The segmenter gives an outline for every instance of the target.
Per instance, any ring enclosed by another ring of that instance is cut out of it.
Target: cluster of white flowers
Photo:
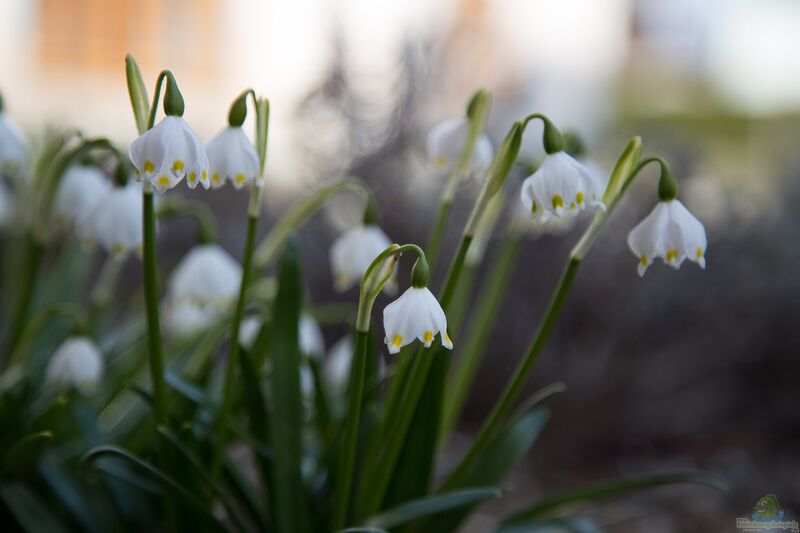
[[[131,144],[129,152],[130,158],[137,170],[137,176],[150,181],[157,190],[162,193],[174,187],[184,179],[192,190],[200,183],[205,189],[222,187],[229,180],[237,189],[257,179],[259,162],[255,149],[240,126],[228,126],[204,147],[196,134],[181,116],[166,116],[151,129],[143,134]]]

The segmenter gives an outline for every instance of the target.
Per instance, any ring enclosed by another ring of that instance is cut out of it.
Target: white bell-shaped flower
[[[375,258],[393,243],[379,226],[372,224],[362,224],[348,230],[338,237],[331,247],[330,252],[330,262],[334,277],[334,285],[337,291],[344,291],[360,282],[362,276]],[[392,291],[391,282],[387,286]]]
[[[74,223],[78,226],[84,226],[100,202],[111,191],[112,185],[103,173],[96,166],[71,166],[63,175],[58,187],[54,204],[54,212],[57,223]]]
[[[324,336],[317,322],[308,312],[301,313],[298,325],[299,345],[301,353],[306,356],[316,359],[320,359],[325,351]],[[238,336],[239,342],[245,349],[251,349],[263,324],[262,318],[255,316],[251,316],[246,318],[241,322]]]
[[[168,283],[168,295],[173,302],[179,303],[187,301],[200,307],[221,311],[227,310],[237,299],[240,287],[242,272],[242,267],[228,252],[218,245],[214,244],[204,244],[195,247],[186,254],[176,267],[171,276]]]
[[[206,152],[194,131],[182,117],[174,116],[166,116],[155,126],[144,133],[131,144],[129,151],[130,158],[142,178],[149,180],[158,191],[162,193],[174,187],[185,177],[190,188],[194,189],[199,181],[207,190],[210,185],[208,170],[208,158]]]
[[[230,126],[222,130],[219,134],[206,144],[206,152],[208,156],[211,188],[221,188],[228,179],[237,189],[241,189],[246,183],[257,180],[259,169],[259,161],[258,154],[241,127]]]
[[[430,131],[426,140],[426,150],[429,159],[437,169],[445,173],[452,173],[459,164],[468,139],[469,131],[469,122],[466,118],[446,120],[440,123]],[[494,153],[493,147],[491,142],[486,134],[480,133],[476,139],[469,165],[470,172],[479,176],[483,174],[491,164]]]
[[[9,121],[4,113],[0,110],[0,175],[6,175],[19,176],[24,173],[27,161],[26,150],[25,146],[15,127]]]
[[[532,175],[524,180],[521,191],[521,199],[527,211],[542,222],[546,221],[553,215],[560,217],[566,213],[575,214],[589,206],[594,206],[605,209],[602,202],[605,186],[601,176],[592,172],[562,150],[546,156],[538,170]]]
[[[163,306],[166,329],[173,335],[179,338],[190,337],[207,328],[213,325],[217,319],[219,315],[218,311],[214,308],[204,307],[187,300],[176,302],[167,299]]]
[[[686,258],[695,262],[703,269],[706,265],[705,255],[707,244],[707,239],[704,226],[678,199],[659,202],[648,216],[644,219],[629,233],[628,244],[633,253],[639,258],[638,272],[641,277],[657,256],[677,270]]]
[[[0,180],[0,228],[6,227],[11,225],[15,215],[15,206],[14,195],[4,183]]]
[[[442,345],[450,350],[454,346],[447,333],[447,321],[444,311],[435,297],[426,287],[412,287],[408,289],[397,299],[385,307],[384,314],[385,342],[389,348],[389,354],[397,354],[402,347],[418,339],[423,343],[426,348],[431,346],[434,336],[439,332]]]
[[[67,389],[74,387],[84,395],[90,394],[95,388],[103,373],[103,361],[101,353],[94,343],[87,337],[82,336],[68,338],[54,353],[47,366],[45,376],[46,385],[59,389]]]
[[[98,200],[97,204],[88,216],[77,220],[77,233],[85,241],[99,243],[107,252],[124,259],[131,250],[139,254],[142,248],[143,236],[142,211],[143,203],[140,184],[131,181],[126,187],[114,187]]]

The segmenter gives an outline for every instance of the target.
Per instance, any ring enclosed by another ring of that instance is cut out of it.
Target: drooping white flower
[[[131,144],[129,151],[130,158],[142,178],[149,180],[158,191],[163,192],[175,186],[185,177],[190,188],[194,189],[199,181],[207,190],[210,185],[208,170],[208,157],[196,134],[184,119],[178,116],[166,116],[155,126],[144,133]]]
[[[204,244],[195,247],[187,253],[174,270],[168,282],[168,297],[175,303],[189,302],[199,307],[220,312],[228,309],[237,299],[241,283],[242,267],[228,252],[218,245],[214,244]]]
[[[97,201],[97,205],[88,215],[77,220],[77,233],[84,240],[88,242],[98,242],[107,252],[123,259],[131,250],[140,253],[143,240],[142,209],[143,203],[140,184],[131,181],[127,186],[111,188],[104,196]]]
[[[213,325],[218,318],[219,314],[216,309],[204,307],[187,300],[177,302],[167,299],[162,306],[166,328],[171,334],[179,338],[190,337]]]
[[[27,159],[25,146],[15,128],[7,118],[5,114],[0,109],[0,175],[5,174],[18,176],[24,173]]]
[[[206,151],[208,156],[210,181],[213,188],[221,188],[228,179],[239,190],[248,182],[257,180],[259,169],[259,161],[258,154],[241,127],[230,126],[222,130],[219,134],[206,144]]]
[[[379,226],[372,224],[362,224],[348,230],[338,237],[331,247],[330,252],[330,262],[334,277],[334,285],[337,291],[344,291],[360,282],[362,276],[375,258],[393,243]]]
[[[428,157],[435,167],[443,172],[448,173],[455,171],[461,159],[469,134],[469,122],[466,118],[446,120],[440,123],[430,131],[426,140],[426,149]],[[473,174],[482,175],[490,165],[494,154],[491,142],[486,134],[480,133],[476,139],[469,165],[469,169]]]
[[[425,287],[415,287],[411,286],[398,299],[386,306],[384,314],[385,342],[389,348],[389,354],[397,354],[402,347],[418,339],[423,343],[426,348],[431,346],[434,336],[439,332],[442,345],[450,350],[454,346],[447,333],[447,321],[444,311],[432,293]]]
[[[64,173],[57,190],[54,205],[54,211],[56,219],[59,223],[70,223],[75,222],[77,226],[84,226],[100,202],[112,188],[111,184],[104,174],[96,166],[72,166]]]
[[[46,384],[55,388],[64,389],[74,387],[84,395],[91,394],[101,378],[103,373],[103,361],[101,353],[94,343],[87,337],[69,337],[55,352],[50,360],[46,369],[45,380]]]
[[[605,210],[602,200],[605,187],[601,177],[564,152],[560,151],[546,156],[540,167],[535,173],[524,180],[521,191],[521,199],[526,209],[541,221],[545,221],[553,215],[560,217],[566,213],[575,214],[589,206],[595,206]]]
[[[14,195],[2,181],[0,181],[0,228],[10,225],[15,215],[15,206]]]
[[[301,313],[298,325],[298,335],[300,351],[303,355],[319,360],[325,351],[324,336],[317,322],[308,312]],[[263,324],[262,318],[255,316],[251,316],[244,319],[240,325],[238,338],[241,345],[246,349],[251,349]]]
[[[704,269],[706,265],[705,256],[707,244],[707,239],[704,226],[697,218],[693,216],[678,199],[659,202],[648,216],[644,219],[629,233],[628,244],[633,253],[639,258],[638,273],[642,277],[655,257],[659,257],[667,264],[678,270],[685,259],[695,262]]]

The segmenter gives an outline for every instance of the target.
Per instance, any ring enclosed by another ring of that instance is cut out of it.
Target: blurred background
[[[642,135],[646,152],[666,156],[682,184],[681,199],[706,225],[709,241],[707,272],[689,263],[676,273],[658,263],[640,280],[625,241],[628,230],[655,204],[655,173],[643,176],[586,259],[555,334],[530,382],[530,391],[559,380],[569,388],[550,402],[554,415],[528,461],[508,480],[509,492],[501,502],[486,505],[466,530],[484,531],[509,508],[586,483],[620,475],[687,467],[716,471],[732,483],[730,495],[695,487],[657,491],[600,507],[591,515],[611,531],[735,531],[735,518],[748,516],[756,500],[769,492],[778,495],[788,519],[800,519],[800,337],[796,332],[800,311],[800,211],[793,207],[800,201],[800,2],[793,0],[317,0],[3,0],[0,27],[0,84],[9,117],[30,134],[49,124],[72,125],[127,145],[136,135],[124,79],[124,55],[130,51],[138,60],[149,87],[162,67],[174,70],[187,103],[186,117],[205,141],[224,126],[230,101],[249,85],[272,100],[265,231],[292,200],[315,184],[350,174],[363,178],[376,194],[385,231],[397,242],[426,242],[443,180],[425,161],[424,138],[437,121],[462,115],[473,90],[483,86],[493,94],[487,131],[497,146],[513,120],[535,111],[547,113],[563,129],[580,133],[593,160],[608,170],[631,135]],[[477,429],[530,338],[568,252],[581,232],[577,228],[560,235],[533,234],[527,239],[491,344],[458,431],[465,436]],[[354,302],[354,294],[334,294],[327,256],[331,240],[358,216],[342,201],[331,214],[316,218],[301,235],[311,302]],[[207,201],[220,217],[222,244],[238,258],[243,247],[246,195],[227,188],[216,193],[180,191]],[[161,256],[174,263],[194,242],[192,223],[176,222],[164,230]],[[465,185],[449,224],[444,253],[452,252],[476,190]],[[532,162],[541,157],[540,130],[532,126],[526,134],[521,157]],[[508,213],[516,210],[522,167],[509,176]],[[462,444],[457,437],[446,453],[456,458]],[[138,286],[138,268],[130,268],[130,287]],[[326,328],[329,344],[343,331]]]

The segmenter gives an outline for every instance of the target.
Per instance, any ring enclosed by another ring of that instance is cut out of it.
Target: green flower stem
[[[430,235],[426,252],[431,270],[434,273],[442,237],[453,203],[456,190],[461,177],[458,172],[454,172],[449,177],[441,196],[435,222]]]
[[[43,244],[33,237],[29,241],[24,261],[21,266],[20,272],[22,277],[12,317],[9,326],[10,337],[9,339],[6,353],[12,354],[17,347],[26,320],[34,290],[43,251]]]
[[[608,187],[604,197],[609,197],[606,211],[598,211],[589,227],[570,253],[570,257],[537,330],[525,355],[520,361],[505,389],[464,458],[441,486],[440,490],[445,491],[457,486],[472,467],[475,461],[492,441],[498,429],[519,395],[535,365],[559,317],[562,307],[581,262],[604,226],[610,215],[619,203],[627,187],[635,175],[637,163],[641,149],[641,139],[635,137],[627,146],[618,160],[610,177]]]
[[[257,269],[264,269],[270,264],[289,234],[303,224],[317,212],[333,197],[342,192],[351,191],[361,196],[365,203],[369,200],[369,192],[361,183],[354,179],[343,179],[321,188],[307,197],[302,199],[293,205],[258,246],[255,251],[254,260]]]
[[[364,394],[364,384],[366,376],[367,357],[369,336],[368,331],[361,331],[357,329],[354,357],[351,367],[347,417],[345,425],[335,490],[333,494],[335,501],[332,530],[337,531],[343,528],[346,524],[349,505],[351,501],[351,494],[359,427],[361,418],[362,399]]]
[[[459,363],[448,384],[449,396],[444,406],[443,421],[443,435],[449,434],[459,417],[467,396],[470,391],[483,354],[489,341],[497,313],[510,282],[520,248],[521,240],[519,233],[505,235],[500,251],[494,260],[487,279],[474,306],[475,315],[470,318],[470,323],[474,325],[463,342],[465,349],[459,359]]]
[[[153,391],[153,409],[157,424],[167,424],[167,409],[166,388],[164,380],[164,371],[159,313],[158,282],[157,262],[155,244],[155,215],[152,186],[146,181],[143,187],[143,259],[145,300],[148,336],[148,347],[149,365]]]
[[[252,275],[255,240],[261,208],[261,195],[264,170],[269,115],[260,112],[263,105],[268,110],[268,101],[258,99],[252,90],[246,90],[243,96],[252,96],[257,115],[256,124],[256,140],[265,144],[256,146],[260,160],[260,172],[256,183],[251,184],[248,208],[248,220],[239,294],[232,323],[229,353],[227,360],[222,402],[216,422],[216,436],[211,465],[211,480],[217,481],[221,472],[227,440],[228,419],[232,410],[235,384],[235,374],[240,353],[239,336],[240,326],[243,319],[247,300],[247,292]]]

